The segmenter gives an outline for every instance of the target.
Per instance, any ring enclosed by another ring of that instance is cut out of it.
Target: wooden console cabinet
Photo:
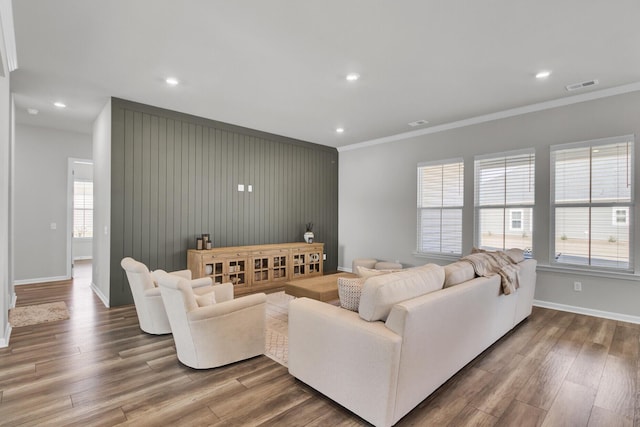
[[[213,281],[218,283],[229,282],[233,283],[236,295],[273,290],[282,287],[284,282],[300,278],[305,278],[323,275],[323,243],[314,243],[310,244],[302,243],[292,243],[215,248],[206,250],[189,249],[187,256],[187,267],[192,273],[192,278],[211,277]]]

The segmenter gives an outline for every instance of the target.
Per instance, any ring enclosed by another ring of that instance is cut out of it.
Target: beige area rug
[[[289,302],[295,298],[281,291],[267,295],[266,316],[266,336],[265,355],[285,366],[288,366],[288,310]]]
[[[285,366],[288,366],[288,318],[289,304],[295,297],[285,294],[283,290],[272,294],[267,294],[266,317],[266,334],[265,355]],[[339,306],[339,300],[334,300],[326,303]]]
[[[69,319],[69,313],[65,302],[59,301],[61,302],[56,302],[36,305],[24,306],[13,308],[9,310],[9,322],[13,328],[20,327],[56,321]]]

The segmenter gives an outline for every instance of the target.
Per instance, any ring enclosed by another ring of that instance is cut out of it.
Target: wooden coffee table
[[[295,297],[306,297],[325,302],[339,299],[338,292],[337,283],[338,277],[357,277],[357,275],[350,273],[343,272],[341,273],[320,276],[304,279],[299,279],[285,282],[285,293]]]

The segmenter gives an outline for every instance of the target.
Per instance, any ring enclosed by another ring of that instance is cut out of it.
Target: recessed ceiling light
[[[340,127],[338,127],[337,129],[336,127],[336,132],[338,133],[342,133],[344,132],[344,128]]]
[[[34,108],[28,108],[27,111],[30,115],[37,115],[39,112],[40,111]]]
[[[360,77],[361,76],[357,73],[349,73],[348,75],[347,73],[346,80],[349,81],[357,81]]]
[[[179,82],[176,78],[170,77],[165,80],[166,83],[172,86],[178,85],[179,83]]]
[[[62,103],[64,102],[54,102],[54,106],[58,108],[66,108],[66,104]]]
[[[537,73],[535,77],[538,79],[544,79],[550,76],[551,72],[549,71],[541,71]]]
[[[427,124],[430,123],[426,120],[422,119],[412,122],[408,123],[408,125],[414,127]]]

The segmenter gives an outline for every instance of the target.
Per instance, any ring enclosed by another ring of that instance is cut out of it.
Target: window
[[[628,208],[613,208],[612,211],[612,225],[617,226],[628,226]]]
[[[523,230],[523,210],[521,209],[511,209],[510,211],[509,209],[510,219],[510,231],[519,231]]]
[[[632,270],[631,234],[633,215],[633,136],[624,136],[556,146],[551,147],[551,168],[552,190],[551,198],[553,237],[552,245],[557,263],[625,270]]]
[[[462,254],[462,218],[464,189],[463,176],[464,168],[462,158],[448,161],[433,163],[423,163],[418,165],[418,193],[417,197],[418,223],[418,252],[427,253]]]
[[[535,155],[533,150],[515,152],[476,157],[475,162],[475,216],[476,228],[475,243],[478,247],[492,250],[514,248],[521,248],[531,254],[532,239],[531,235],[533,215],[535,176]]]
[[[91,238],[93,233],[93,181],[74,180],[73,213],[73,238]]]

